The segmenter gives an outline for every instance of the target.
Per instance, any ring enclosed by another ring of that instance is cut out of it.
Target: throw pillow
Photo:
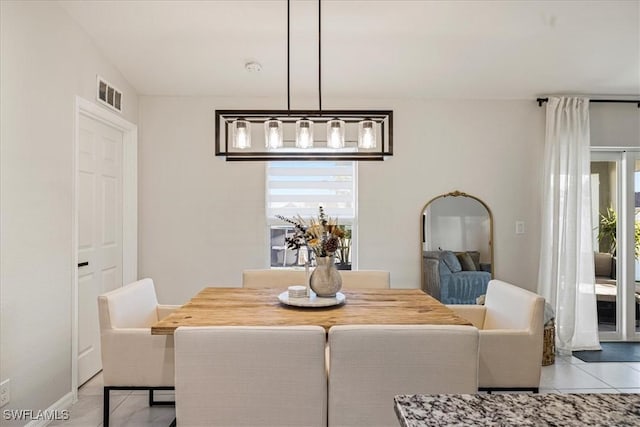
[[[462,267],[455,254],[451,251],[443,251],[442,258],[442,260],[447,266],[451,271],[453,273],[459,272],[462,271]]]
[[[480,252],[478,251],[467,251],[474,263],[476,270],[477,271],[481,271],[480,258]]]
[[[462,271],[477,271],[475,264],[469,253],[465,252],[464,252],[456,254],[462,268]]]

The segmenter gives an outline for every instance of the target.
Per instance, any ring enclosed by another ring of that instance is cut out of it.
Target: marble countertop
[[[640,426],[640,394],[522,394],[428,395],[401,395],[395,397],[395,410],[401,425],[405,427],[450,426],[615,426]]]

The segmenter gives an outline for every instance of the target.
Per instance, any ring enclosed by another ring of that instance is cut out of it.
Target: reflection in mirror
[[[456,191],[433,198],[425,207],[421,213],[422,255],[422,289],[445,303],[454,304],[475,304],[478,297],[486,293],[486,287],[494,269],[493,262],[492,235],[492,215],[485,203],[475,197]]]

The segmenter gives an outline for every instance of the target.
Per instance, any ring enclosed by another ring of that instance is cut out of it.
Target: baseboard
[[[31,420],[25,427],[43,427],[49,425],[52,421],[64,419],[65,414],[69,416],[68,410],[72,404],[74,396],[73,392],[69,392],[42,412],[41,419]],[[50,419],[44,419],[46,418],[52,418]]]

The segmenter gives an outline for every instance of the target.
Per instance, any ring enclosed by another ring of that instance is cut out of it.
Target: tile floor
[[[640,362],[606,363],[587,363],[575,357],[556,357],[556,363],[542,368],[540,392],[581,393],[640,393]]]
[[[586,363],[574,357],[556,357],[556,363],[542,368],[540,393],[640,393],[640,362],[628,363]],[[175,416],[175,408],[158,406],[152,408],[148,407],[148,394],[144,391],[117,391],[111,393],[111,426],[123,427],[169,426]],[[79,389],[79,401],[70,408],[70,420],[63,422],[56,422],[50,425],[93,427],[102,427],[102,399],[103,393],[102,376],[99,374]],[[173,392],[156,392],[157,399],[173,400]]]
[[[175,408],[171,406],[148,406],[148,391],[128,391],[112,391],[110,401],[111,414],[110,419],[110,427],[141,427],[152,426],[156,427],[169,426],[175,417]],[[69,410],[69,420],[53,422],[50,426],[102,427],[103,387],[102,374],[100,373],[82,386],[78,391],[78,401]],[[156,391],[154,395],[156,400],[174,400],[174,394],[170,391]]]

